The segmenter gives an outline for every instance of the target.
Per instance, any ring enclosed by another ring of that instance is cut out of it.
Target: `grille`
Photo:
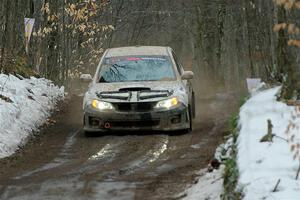
[[[121,104],[116,104],[115,107],[116,107],[118,111],[125,112],[148,112],[152,110],[154,106],[154,104],[152,103],[119,103]]]

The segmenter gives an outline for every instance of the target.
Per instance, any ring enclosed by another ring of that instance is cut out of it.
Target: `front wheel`
[[[193,112],[191,107],[189,105],[189,119],[190,129],[190,133],[193,129]]]
[[[192,110],[191,108],[192,118],[195,119],[196,117],[196,110],[195,99],[195,95],[193,91],[192,93]]]
[[[192,111],[190,105],[188,108],[188,116],[189,128],[185,129],[186,130],[183,132],[188,133],[192,132],[193,128],[193,116]]]

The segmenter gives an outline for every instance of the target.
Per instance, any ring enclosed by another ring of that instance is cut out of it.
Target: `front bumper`
[[[188,118],[188,109],[185,105],[181,105],[177,107],[169,110],[158,111],[140,112],[118,112],[120,111],[102,112],[98,111],[90,107],[86,107],[84,111],[84,131],[92,132],[117,131],[126,131],[143,130],[170,131],[181,130],[190,128],[190,124]]]

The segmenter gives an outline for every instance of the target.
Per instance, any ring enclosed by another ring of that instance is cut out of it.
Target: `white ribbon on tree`
[[[29,44],[33,29],[34,23],[35,23],[35,19],[33,18],[24,18],[25,28],[25,44],[26,52],[28,55],[29,49]]]
[[[248,78],[246,79],[247,83],[247,87],[250,94],[251,93],[257,89],[258,89],[261,83],[261,79],[259,78]]]

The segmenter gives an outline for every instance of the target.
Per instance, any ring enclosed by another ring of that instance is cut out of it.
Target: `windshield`
[[[101,66],[99,74],[99,82],[107,83],[116,82],[123,82],[146,81],[152,81],[175,80],[176,78],[172,63],[168,56],[123,56],[121,57],[115,57],[105,58]]]

